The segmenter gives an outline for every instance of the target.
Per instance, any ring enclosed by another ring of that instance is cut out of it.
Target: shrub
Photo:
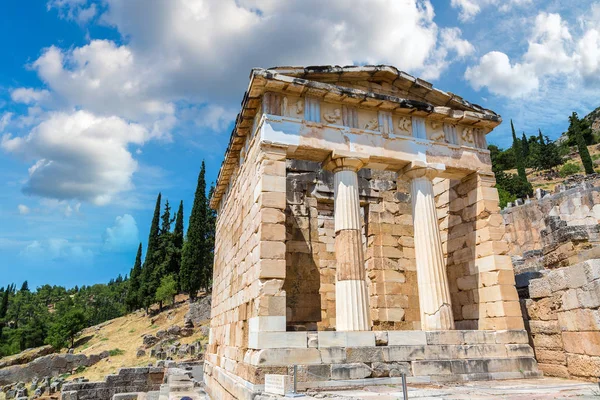
[[[581,170],[580,166],[574,163],[566,163],[560,168],[559,173],[562,178],[575,174],[581,171]]]
[[[117,348],[109,350],[109,355],[112,357],[122,355],[125,353],[124,350]]]

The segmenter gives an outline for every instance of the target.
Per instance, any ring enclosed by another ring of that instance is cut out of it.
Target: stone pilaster
[[[327,167],[333,170],[334,176],[334,209],[335,231],[336,281],[336,331],[367,331],[371,329],[371,325],[368,302],[367,285],[365,279],[365,270],[362,237],[361,232],[361,222],[357,172],[363,164],[358,158],[342,157],[329,160]]]
[[[415,251],[421,320],[421,330],[449,330],[454,329],[454,321],[451,304],[450,294],[444,259],[434,195],[432,180],[440,170],[427,166],[410,166],[401,173],[410,180]]]

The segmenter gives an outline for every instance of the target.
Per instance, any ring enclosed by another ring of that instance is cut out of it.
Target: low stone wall
[[[0,385],[5,385],[16,382],[29,382],[36,378],[41,379],[45,377],[55,377],[65,373],[70,373],[80,367],[88,367],[109,356],[108,351],[100,354],[88,356],[81,354],[53,354],[40,357],[29,363],[21,365],[15,365],[0,369]]]
[[[508,254],[512,256],[516,273],[549,268],[563,267],[600,256],[600,231],[597,226],[600,221],[600,176],[595,174],[584,177],[575,177],[558,186],[555,193],[548,193],[538,189],[535,198],[504,209],[501,213],[507,226],[504,239],[509,245]]]
[[[159,390],[164,378],[164,368],[160,367],[140,367],[136,368],[123,368],[119,370],[117,374],[107,376],[103,382],[90,382],[72,383],[64,384],[62,388],[61,400],[110,400],[115,394],[120,393],[147,392]]]
[[[517,285],[523,287],[527,285],[529,298],[524,300],[529,320],[529,327],[539,368],[547,375],[596,381],[600,374],[600,259],[594,259],[572,266],[526,274],[517,277]],[[527,282],[527,276],[535,278]]]

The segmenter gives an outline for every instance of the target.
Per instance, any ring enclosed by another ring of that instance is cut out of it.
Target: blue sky
[[[490,142],[506,147],[510,142],[508,119],[513,119],[518,130],[534,135],[539,127],[553,139],[566,129],[568,115],[574,110],[583,115],[600,104],[600,6],[592,1],[492,0],[303,0],[275,1],[260,0],[37,0],[28,2],[3,1],[0,10],[0,170],[0,286],[28,280],[33,287],[46,283],[70,286],[103,282],[130,270],[138,243],[146,241],[156,195],[160,190],[175,208],[182,199],[188,218],[201,160],[206,160],[208,181],[215,179],[251,68],[280,65],[357,64],[390,64],[500,113],[506,122],[487,137]]]

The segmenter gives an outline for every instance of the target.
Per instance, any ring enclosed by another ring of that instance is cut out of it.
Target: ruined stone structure
[[[600,372],[600,180],[597,175],[572,178],[557,187],[556,193],[545,193],[538,191],[537,198],[520,205],[507,208],[502,212],[507,227],[505,236],[517,272],[516,281],[525,321],[540,369],[545,375],[596,381]]]
[[[349,385],[394,382],[401,370],[422,381],[513,378],[539,375],[526,336],[500,210],[485,135],[501,122],[500,116],[388,66],[254,69],[236,123],[210,206],[218,210],[210,338],[205,360],[205,378],[208,393],[218,399],[249,398],[264,387],[264,373],[288,373],[288,365],[300,365],[302,388]]]

